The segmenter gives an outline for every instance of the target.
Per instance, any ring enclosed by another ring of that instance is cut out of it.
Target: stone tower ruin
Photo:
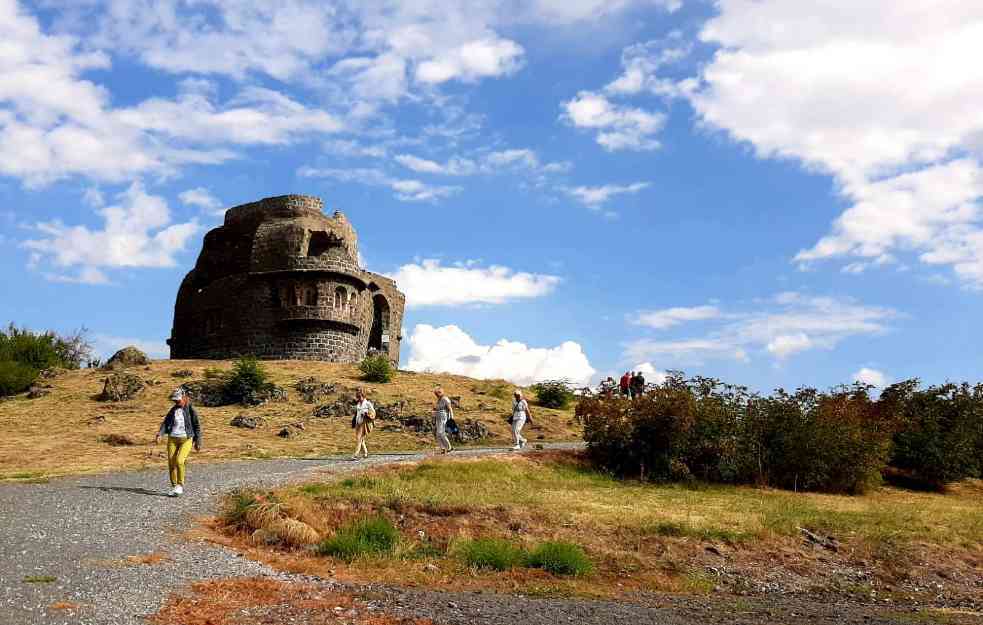
[[[227,359],[249,354],[266,359],[302,359],[347,363],[358,362],[369,353],[383,353],[398,365],[405,298],[392,280],[359,267],[356,231],[340,211],[328,218],[318,197],[288,194],[234,207],[226,212],[223,225],[208,232],[194,269],[187,274],[179,288],[169,346],[172,359]]]

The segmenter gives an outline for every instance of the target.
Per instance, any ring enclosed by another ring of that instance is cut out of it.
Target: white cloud
[[[795,292],[785,292],[772,298],[765,309],[733,312],[717,315],[720,325],[703,336],[669,340],[640,339],[627,344],[626,356],[633,360],[644,360],[657,357],[678,362],[700,363],[706,359],[731,359],[745,362],[753,352],[765,352],[779,361],[806,350],[835,348],[839,343],[851,337],[879,335],[889,330],[888,322],[899,315],[893,309],[860,304],[852,299],[805,295]]]
[[[692,48],[692,42],[683,39],[681,31],[673,31],[667,38],[632,45],[624,49],[621,62],[623,69],[622,75],[604,87],[605,93],[614,96],[636,95],[644,92],[663,97],[681,97],[689,93],[698,86],[698,81],[691,78],[678,81],[659,76],[658,72],[663,66],[677,62],[688,56]]]
[[[164,359],[169,358],[169,348],[165,341],[153,339],[142,339],[121,337],[101,333],[92,335],[93,352],[105,360],[123,347],[132,346],[136,347],[154,359]]]
[[[646,383],[661,385],[667,379],[667,375],[665,371],[657,370],[651,362],[646,362],[635,365],[631,370],[641,372],[645,378]]]
[[[852,377],[853,381],[871,385],[880,388],[884,388],[889,383],[889,379],[884,372],[874,369],[864,367],[854,373]]]
[[[701,72],[702,86],[689,97],[703,123],[753,146],[759,156],[797,159],[808,168],[832,174],[850,207],[834,222],[832,232],[796,257],[801,263],[840,257],[868,260],[890,253],[915,252],[923,263],[950,265],[966,284],[983,287],[983,228],[978,210],[983,191],[980,139],[983,134],[983,64],[965,62],[983,56],[983,4],[953,0],[925,3],[918,0],[839,0],[802,7],[778,0],[724,0],[718,3],[719,15],[706,23],[700,35],[705,42],[721,46]]]
[[[400,154],[393,157],[396,161],[405,167],[417,172],[458,176],[473,174],[477,168],[474,162],[468,159],[454,157],[443,164],[408,154]]]
[[[722,314],[717,306],[707,305],[692,307],[673,307],[659,310],[639,312],[633,319],[633,323],[650,327],[656,329],[663,329],[675,326],[685,322],[719,318]]]
[[[400,179],[394,178],[377,169],[365,168],[344,169],[303,167],[297,172],[300,177],[317,178],[329,178],[345,182],[351,182],[371,186],[382,186],[390,188],[397,199],[411,202],[434,201],[448,197],[460,191],[461,187],[457,186],[431,185],[415,179]]]
[[[543,178],[548,174],[563,173],[572,168],[572,163],[565,161],[543,163],[534,150],[526,148],[514,148],[479,154],[474,159],[455,156],[442,163],[408,154],[395,155],[394,159],[406,168],[422,173],[458,176],[465,176],[479,173],[490,174],[498,173],[504,170],[529,172]]]
[[[32,265],[49,264],[58,271],[45,274],[50,280],[102,284],[109,281],[102,269],[128,267],[170,267],[176,264],[175,255],[183,251],[187,243],[200,229],[197,221],[173,224],[167,202],[161,197],[148,194],[141,183],[135,181],[128,189],[118,195],[117,204],[101,208],[96,211],[105,222],[102,230],[92,230],[83,225],[69,226],[59,221],[38,223],[33,227],[43,236],[22,242],[24,247],[32,252]],[[79,268],[75,275],[63,273],[72,268]]]
[[[576,127],[597,130],[596,141],[608,151],[629,150],[656,150],[660,145],[655,136],[664,127],[666,116],[662,113],[654,113],[631,107],[620,106],[610,102],[604,94],[588,91],[582,91],[574,98],[561,104],[563,110],[560,119]]]
[[[420,63],[416,69],[416,79],[422,83],[437,84],[456,79],[472,82],[484,77],[494,77],[512,74],[522,66],[520,61],[524,51],[521,46],[510,40],[495,37],[471,41],[444,52],[440,56]]]
[[[456,325],[438,327],[422,324],[415,326],[408,339],[410,351],[407,368],[411,370],[442,372],[486,379],[504,379],[523,385],[548,379],[567,379],[578,384],[587,384],[595,372],[578,342],[566,341],[553,348],[533,348],[521,343],[502,339],[490,346],[479,344]]]
[[[540,297],[550,294],[560,282],[560,278],[556,276],[515,271],[507,267],[493,265],[482,267],[473,262],[447,266],[441,264],[439,260],[425,259],[419,262],[401,266],[392,277],[406,295],[408,307],[441,306],[457,306],[473,304],[499,304],[518,299]]]
[[[211,214],[218,215],[224,214],[223,203],[207,189],[203,187],[197,187],[181,192],[178,196],[179,200],[186,205],[196,207]]]
[[[561,190],[573,197],[589,208],[595,209],[606,203],[613,196],[625,194],[634,194],[650,186],[650,183],[644,182],[638,182],[628,185],[605,185],[598,187],[589,187],[585,186],[571,187],[561,187]]]

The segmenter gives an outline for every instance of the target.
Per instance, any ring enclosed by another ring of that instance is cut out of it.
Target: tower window
[[[320,256],[328,252],[330,249],[341,246],[342,242],[339,238],[332,233],[321,231],[311,231],[307,251],[307,256],[312,257]]]

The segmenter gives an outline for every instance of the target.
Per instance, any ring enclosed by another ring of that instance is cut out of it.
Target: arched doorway
[[[390,319],[390,308],[388,302],[384,296],[380,294],[375,294],[372,299],[373,305],[373,321],[368,344],[369,349],[374,349],[382,351],[388,351],[389,343]]]

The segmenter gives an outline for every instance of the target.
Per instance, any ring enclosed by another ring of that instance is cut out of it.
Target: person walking
[[[631,374],[627,370],[621,378],[619,386],[620,386],[621,394],[625,397],[630,399],[631,392],[630,390]]]
[[[367,436],[372,430],[376,413],[373,404],[366,398],[363,389],[356,389],[356,397],[355,414],[352,419],[352,425],[355,431],[356,441],[356,448],[352,460],[358,460],[360,451],[364,453],[363,458],[368,458],[368,453],[366,443]]]
[[[435,438],[440,449],[440,453],[445,454],[453,450],[449,439],[446,430],[448,420],[453,419],[453,405],[440,386],[433,391],[437,399],[434,410],[434,426]]]
[[[170,398],[174,403],[163,420],[155,438],[155,444],[159,444],[162,437],[167,436],[167,454],[170,482],[173,490],[168,494],[174,498],[183,494],[186,474],[185,464],[192,448],[199,452],[201,448],[201,431],[199,418],[186,393],[180,388],[173,392]]]
[[[633,397],[640,397],[644,392],[646,383],[643,375],[641,371],[637,371],[633,376],[630,383]]]
[[[527,421],[532,421],[532,418],[528,403],[522,396],[521,391],[517,390],[514,392],[513,411],[509,421],[511,425],[514,446],[513,450],[520,450],[525,447],[527,440],[521,436],[521,431]]]

